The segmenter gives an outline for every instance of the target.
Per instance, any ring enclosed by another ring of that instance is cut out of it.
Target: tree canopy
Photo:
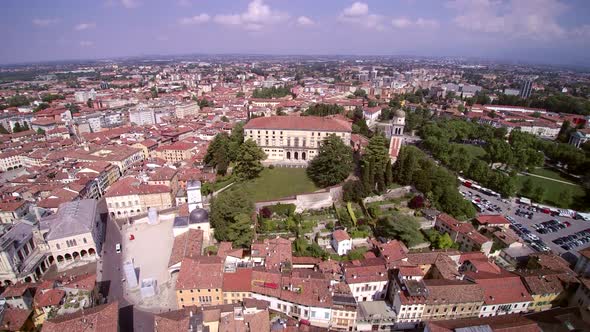
[[[211,225],[215,230],[215,238],[220,241],[231,241],[238,246],[247,246],[251,243],[252,235],[253,235],[251,217],[254,211],[254,204],[250,199],[245,192],[236,190],[228,190],[211,199],[211,210],[210,219]]]
[[[352,149],[348,146],[336,135],[333,134],[324,139],[319,149],[318,155],[310,161],[307,171],[308,176],[320,187],[325,187],[337,184],[341,182],[347,178],[353,169]]]
[[[290,86],[286,86],[284,87],[280,87],[262,88],[258,88],[253,91],[252,97],[255,98],[279,98],[284,97],[291,94],[291,88]]]
[[[252,139],[247,139],[239,148],[236,160],[236,165],[233,172],[239,178],[244,180],[256,178],[264,168],[260,162],[266,158],[265,154],[262,150]]]
[[[412,247],[421,243],[424,242],[424,238],[420,230],[420,225],[416,218],[408,215],[402,214],[398,212],[393,212],[391,215],[381,218],[376,225],[375,232],[376,235],[391,239],[397,239],[403,241],[408,247]]]

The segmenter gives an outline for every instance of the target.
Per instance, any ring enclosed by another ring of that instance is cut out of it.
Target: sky
[[[76,59],[92,59],[150,55],[241,53],[256,54],[370,55],[458,56],[557,64],[590,65],[590,0],[374,0],[354,1],[332,0],[148,0],[38,1],[4,0],[0,2],[0,29],[3,33],[0,43],[0,64]]]

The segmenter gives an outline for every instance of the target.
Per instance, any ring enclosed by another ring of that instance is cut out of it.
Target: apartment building
[[[383,258],[380,257],[376,258],[369,258],[359,261],[355,261],[343,263],[343,268],[345,280],[349,286],[350,290],[357,302],[367,301],[384,300],[386,296],[389,280],[387,267]]]
[[[191,103],[176,105],[175,108],[175,116],[180,119],[184,119],[186,117],[193,117],[197,115],[198,115],[200,108],[196,102],[189,102]]]
[[[192,258],[185,257],[182,262],[175,289],[176,293],[178,307],[183,308],[190,306],[198,306],[198,307],[223,304],[223,259],[216,256],[197,256]]]
[[[155,149],[155,153],[156,157],[161,158],[172,164],[179,163],[188,160],[192,157],[192,153],[197,149],[197,145],[192,143],[178,141],[169,145],[160,146]]]
[[[148,212],[148,208],[155,208],[159,210],[165,209],[174,206],[174,201],[170,187],[163,185],[150,185],[132,177],[128,177],[119,180],[107,190],[105,197],[109,213],[112,217],[119,218],[125,218]]]
[[[21,201],[0,202],[0,223],[5,224],[11,224],[28,214],[29,204],[23,200]]]
[[[437,218],[434,228],[440,232],[449,234],[452,240],[460,245],[460,250],[465,252],[476,251],[482,251],[486,256],[490,254],[491,248],[493,244],[493,241],[482,235],[468,222],[460,222],[446,213],[441,213]]]
[[[252,296],[251,292],[252,288],[252,268],[239,268],[234,272],[227,272],[223,273],[223,304],[230,304],[242,302],[246,298],[251,298]]]
[[[264,163],[304,166],[317,155],[321,142],[330,135],[337,135],[345,144],[350,146],[352,127],[351,123],[343,119],[335,117],[295,116],[272,116],[252,119],[244,126],[244,133],[245,139],[253,139],[265,153],[267,157]]]

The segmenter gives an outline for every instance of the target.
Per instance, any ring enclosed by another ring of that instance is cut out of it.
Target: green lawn
[[[307,176],[305,168],[277,168],[271,169],[265,168],[258,178],[241,183],[235,183],[229,190],[242,190],[247,192],[255,202],[272,200],[304,193],[310,193],[319,189]]]
[[[545,188],[544,203],[554,206],[560,207],[564,207],[566,206],[561,206],[559,197],[564,190],[569,190],[572,194],[572,204],[568,208],[587,210],[590,208],[589,204],[585,200],[585,192],[583,188],[577,185],[571,185],[532,176],[517,176],[518,191],[527,178],[531,178],[535,186],[541,186]],[[534,173],[536,174],[549,177],[545,174]],[[567,180],[559,178],[559,180],[567,181]]]
[[[480,146],[468,144],[462,144],[456,143],[455,145],[463,147],[467,152],[468,154],[474,158],[479,158],[484,157],[486,153],[484,149]]]
[[[545,177],[554,179],[567,182],[574,183],[574,182],[562,176],[559,172],[552,170],[548,168],[537,168],[531,171],[530,172],[530,173]]]

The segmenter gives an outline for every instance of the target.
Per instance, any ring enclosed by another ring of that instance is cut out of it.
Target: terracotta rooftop
[[[324,117],[308,116],[272,116],[270,117],[262,117],[251,119],[244,127],[244,129],[258,129],[281,130],[295,130],[318,131],[349,132],[353,130],[351,124],[344,121]]]
[[[176,290],[203,289],[221,289],[223,286],[223,259],[216,256],[198,256],[194,258],[185,258],[182,260],[181,267],[176,284]]]
[[[132,195],[144,195],[162,193],[170,193],[170,188],[165,185],[151,185],[144,183],[137,179],[132,177],[128,177],[126,178],[120,179],[111,186],[106,192],[105,197],[112,197]]]
[[[118,332],[119,314],[118,302],[115,301],[110,303],[79,311],[72,314],[67,314],[44,322],[42,332],[77,332],[81,331],[90,332]]]
[[[332,234],[332,236],[336,242],[340,242],[348,240],[350,240],[350,237],[346,231],[340,229],[335,231]]]
[[[223,273],[223,292],[251,292],[252,288],[252,269],[240,269],[235,270],[237,271],[232,273],[229,272]]]

